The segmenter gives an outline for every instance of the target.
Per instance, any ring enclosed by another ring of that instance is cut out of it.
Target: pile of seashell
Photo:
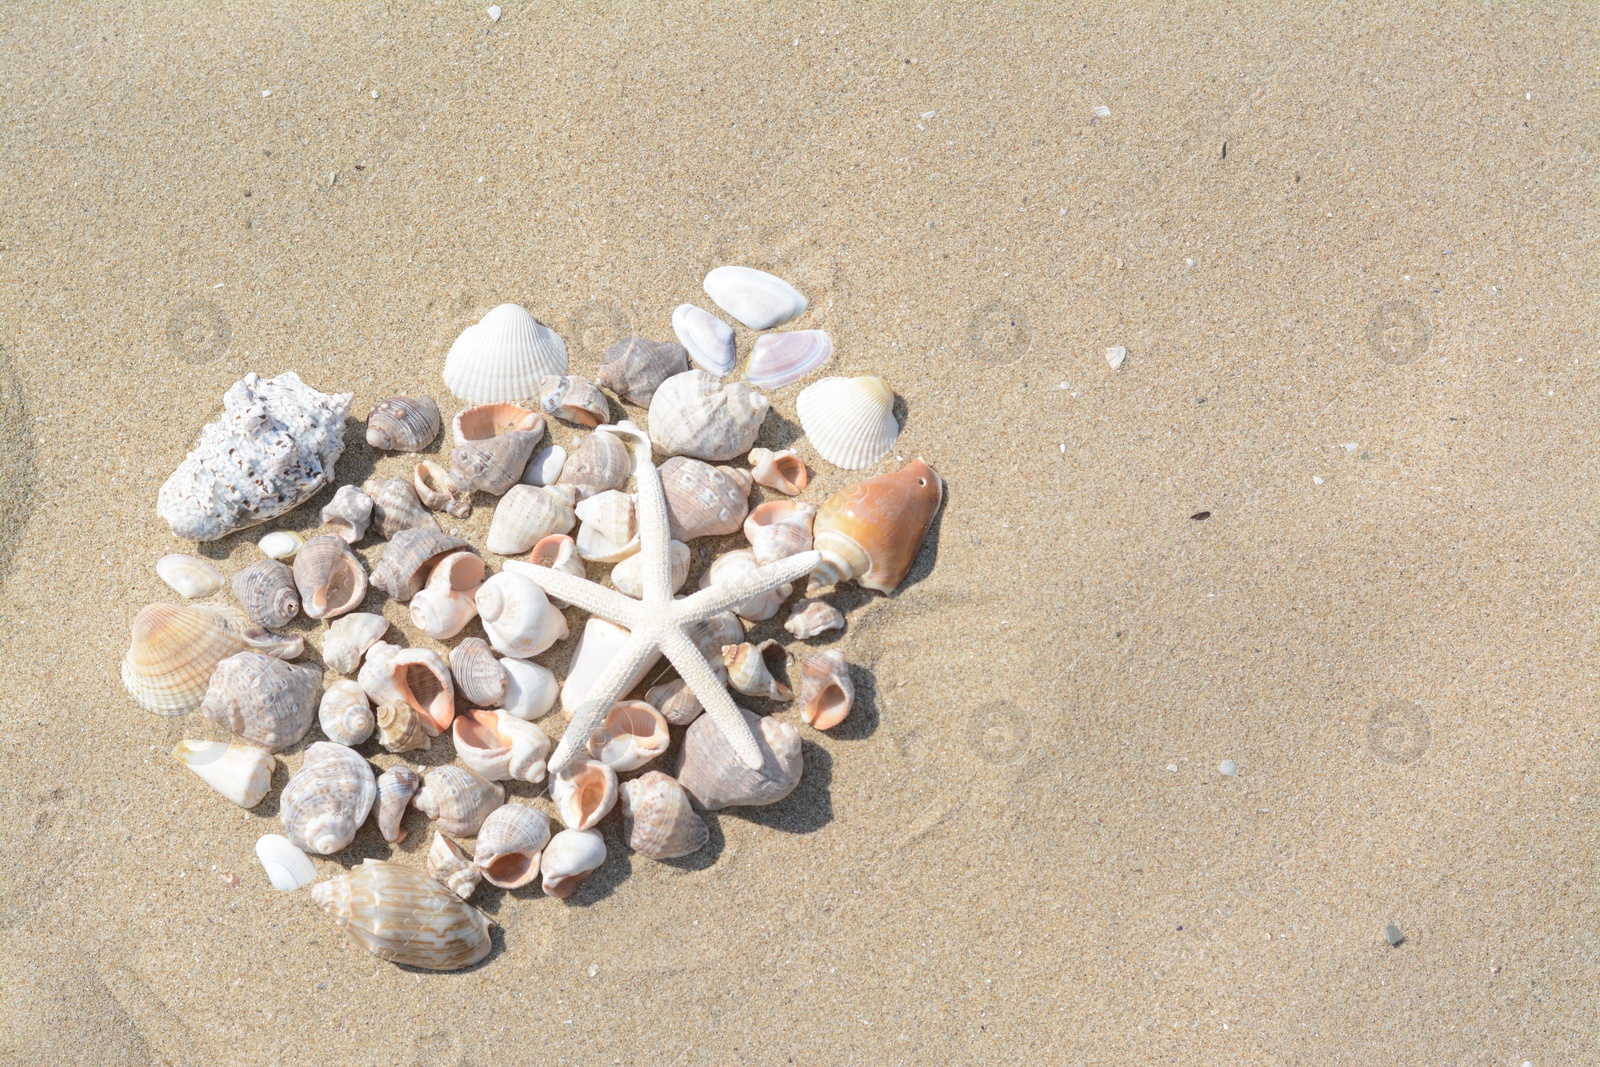
[[[834,346],[823,330],[765,333],[756,340],[742,381],[720,381],[734,366],[734,330],[706,309],[684,304],[671,315],[678,344],[628,336],[610,347],[593,380],[570,373],[563,340],[521,307],[503,303],[461,334],[444,362],[444,384],[468,405],[451,419],[448,464],[421,457],[411,476],[340,486],[320,513],[327,532],[309,538],[281,529],[259,539],[262,557],[228,577],[193,555],[164,555],[155,570],[188,604],[151,603],[136,615],[121,675],[129,692],[148,711],[175,717],[199,710],[228,740],[182,740],[172,754],[218,793],[245,809],[264,801],[277,758],[321,728],[278,798],[282,833],[262,836],[256,852],[274,887],[292,891],[316,881],[312,858],[346,849],[370,816],[388,844],[403,842],[411,809],[435,823],[422,868],[376,858],[311,888],[312,899],[374,956],[433,970],[466,967],[488,955],[493,921],[467,902],[481,883],[569,898],[607,859],[600,823],[617,807],[627,848],[658,861],[690,855],[709,841],[701,810],[776,803],[802,778],[801,735],[792,723],[742,710],[766,762],[746,766],[682,677],[636,677],[643,698],[619,700],[586,742],[587,756],[551,774],[552,740],[539,723],[558,709],[568,720],[628,639],[628,631],[595,615],[585,619],[564,680],[535,660],[570,635],[566,608],[518,569],[548,566],[580,577],[605,564],[618,592],[636,598],[670,566],[673,592],[690,582],[693,540],[743,533],[749,545],[715,557],[698,580],[701,589],[733,583],[764,565],[815,549],[821,557],[782,628],[803,642],[845,627],[845,615],[822,595],[844,581],[888,594],[908,574],[942,501],[943,481],[921,460],[848,486],[817,505],[801,500],[810,474],[796,453],[753,447],[770,405],[756,388],[781,389],[823,368]],[[289,374],[265,381],[252,374],[229,390],[223,415],[162,489],[160,512],[180,535],[207,540],[287,513],[333,481],[351,394],[323,395]],[[800,392],[796,405],[806,437],[829,464],[858,471],[889,455],[898,432],[891,389],[880,378],[823,378]],[[794,590],[785,584],[696,625],[690,636],[725,687],[776,703],[796,700],[782,673],[789,656],[778,640],[747,641],[745,625],[776,617]],[[668,548],[644,575],[631,458],[604,391],[644,410],[667,508]],[[783,280],[747,267],[718,267],[703,282],[710,299],[745,326],[764,331],[801,315],[807,300]],[[838,727],[850,714],[855,692],[843,652],[833,649],[798,656],[799,721],[819,731]],[[366,442],[378,450],[426,453],[446,426],[434,398],[397,396],[378,401],[367,418]],[[375,590],[404,605],[417,632],[450,648],[408,644],[381,614],[361,610]],[[465,517],[496,497],[483,552],[441,526],[438,516]],[[447,739],[456,761],[416,769],[395,760],[378,774],[366,754],[425,751]],[[321,666],[297,663],[305,638],[279,632],[301,615],[320,620]],[[571,449],[543,441],[550,418],[589,430]],[[370,537],[386,543],[370,572],[355,547]],[[676,727],[680,738],[672,775],[664,770]],[[206,600],[226,588],[239,607]],[[751,508],[756,485],[774,494]],[[553,831],[543,796],[563,827]]]

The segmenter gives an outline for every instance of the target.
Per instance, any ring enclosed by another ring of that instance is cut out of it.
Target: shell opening
[[[483,870],[492,883],[514,883],[525,879],[536,861],[538,853],[531,855],[520,852],[512,852],[495,857]]]
[[[497,732],[474,715],[459,717],[454,724],[458,741],[468,747],[485,750],[499,749],[504,747]]]

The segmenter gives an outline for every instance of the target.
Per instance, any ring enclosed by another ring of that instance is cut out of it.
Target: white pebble
[[[1320,485],[1324,484],[1324,480],[1322,477],[1314,475],[1312,479],[1315,485]]]
[[[1127,351],[1124,346],[1119,345],[1110,347],[1106,350],[1105,357],[1108,363],[1113,370],[1119,369],[1123,364],[1127,356]]]
[[[1166,768],[1169,773],[1176,773],[1180,769],[1176,763],[1169,763]]]
[[[497,5],[488,7],[486,12],[491,21],[498,22],[502,14],[502,9]]]
[[[378,89],[372,89],[369,96],[373,99],[378,99],[380,95]]]
[[[291,531],[274,531],[261,538],[258,545],[269,558],[284,560],[291,558],[303,547],[304,541],[299,535]]]
[[[926,112],[922,113],[921,118],[925,121],[934,117],[937,115],[937,110],[931,110]]]
[[[1219,766],[1219,770],[1223,775],[1231,777],[1237,775],[1237,767],[1234,761],[1230,760],[1223,760]]]
[[[560,474],[567,458],[567,451],[559,445],[549,445],[537,450],[527,464],[521,479],[523,483],[538,486],[554,485]]]
[[[269,98],[272,94],[272,90],[268,89],[262,89],[261,94],[262,98]]]
[[[1103,105],[1098,105],[1093,110],[1094,115],[1101,118],[1111,117],[1111,109],[1107,106]]]

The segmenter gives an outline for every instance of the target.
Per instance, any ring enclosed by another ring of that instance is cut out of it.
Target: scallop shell
[[[771,717],[757,717],[741,707],[740,711],[754,734],[764,758],[762,768],[753,770],[745,766],[710,716],[701,716],[687,729],[676,774],[677,779],[703,809],[716,810],[731,806],[753,806],[771,804],[788,796],[798,784],[803,771],[801,740],[796,727]]]
[[[801,600],[795,604],[788,619],[784,622],[784,628],[796,638],[807,640],[828,631],[843,628],[845,621],[843,614],[834,606],[822,600]]]
[[[644,595],[642,574],[643,556],[639,554],[632,554],[617,563],[610,574],[612,583],[621,593],[641,600]],[[690,568],[690,549],[680,541],[670,541],[669,546],[671,569],[671,592],[677,593],[687,580]]]
[[[542,888],[547,895],[560,899],[569,898],[587,878],[606,861],[606,849],[603,837],[597,831],[585,829],[565,829],[555,834],[541,853]]]
[[[292,844],[309,852],[328,855],[350,844],[361,824],[366,820],[377,795],[377,787],[371,765],[351,748],[330,742],[314,742],[306,751],[304,761],[285,786],[279,802],[279,812],[286,836]]]
[[[540,380],[547,375],[565,374],[568,366],[567,351],[562,339],[521,307],[507,303],[490,310],[479,323],[467,328],[455,341],[447,357],[443,373],[444,382],[455,396],[473,403],[516,402],[537,395]]]
[[[803,390],[795,403],[801,425],[816,451],[828,462],[847,470],[858,470],[872,465],[889,454],[900,430],[893,414],[894,393],[882,379],[870,376],[853,378],[826,377]]]
[[[597,616],[589,616],[571,657],[566,678],[560,688],[560,701],[564,717],[570,719],[611,661],[622,649],[631,635],[627,629]],[[621,692],[627,693],[644,678],[659,657],[647,657],[632,677],[627,680]]]
[[[416,771],[402,764],[391,768],[380,775],[377,781],[377,819],[380,830],[385,840],[391,843],[399,843],[408,835],[402,823],[405,811],[414,795],[421,785],[421,778]]]
[[[295,744],[308,732],[316,712],[322,672],[314,668],[295,664],[248,650],[223,659],[213,672],[201,709],[208,719],[246,742],[276,752]]]
[[[671,319],[672,329],[691,360],[706,371],[718,376],[725,375],[733,369],[735,356],[734,335],[730,326],[710,313],[694,305],[682,304],[674,310]]]
[[[334,618],[358,607],[366,595],[368,578],[361,561],[340,537],[323,535],[310,540],[294,559],[293,576],[305,614],[312,619]]]
[[[538,437],[543,435],[546,426],[543,414],[537,410],[525,407],[518,403],[483,403],[464,409],[455,416],[452,423],[453,442],[457,446],[484,441],[516,433],[530,433]]]
[[[694,811],[687,793],[675,779],[662,772],[651,770],[638,778],[621,784],[621,799],[624,821],[624,837],[630,849],[652,859],[665,860],[688,855],[701,849],[709,840],[709,830],[700,815]]]
[[[553,534],[567,534],[576,523],[574,507],[577,501],[577,490],[571,485],[540,487],[520,483],[511,487],[496,506],[484,547],[490,552],[505,556],[526,552],[542,539]]]
[[[551,605],[539,585],[514,569],[531,565],[510,560],[505,570],[489,579],[476,593],[476,603],[484,629],[492,646],[504,655],[523,658],[539,654],[568,635],[565,616]]]
[[[809,578],[806,592],[809,597],[821,590],[853,578],[864,588],[891,593],[910,571],[942,500],[942,479],[919,458],[898,471],[870,478],[842,489],[823,504],[814,523],[814,545],[823,558]]]
[[[157,574],[167,585],[186,599],[192,599],[208,596],[220,589],[224,583],[223,575],[208,563],[193,556],[181,554],[169,554],[160,558],[156,565]]]
[[[803,660],[801,668],[801,712],[803,721],[819,730],[826,730],[841,723],[850,712],[854,696],[854,689],[843,653],[836,649],[808,656]]]
[[[682,345],[671,342],[655,342],[639,336],[630,336],[612,345],[607,351],[596,376],[597,383],[629,402],[647,408],[655,391],[665,379],[688,370],[686,351]]]
[[[680,677],[650,688],[646,694],[646,701],[654,706],[670,724],[682,726],[689,724],[702,714],[703,707],[699,699]]]
[[[381,481],[369,480],[361,487],[373,502],[371,521],[377,525],[382,537],[391,540],[406,530],[417,529],[441,533],[438,523],[422,504],[411,484],[401,478],[389,478]]]
[[[482,707],[494,707],[505,695],[508,681],[507,674],[485,640],[474,637],[463,639],[449,654],[449,665],[454,682],[458,690],[469,703]]]
[[[451,471],[435,461],[423,459],[413,468],[412,485],[420,503],[430,510],[446,512],[456,518],[463,519],[470,517],[473,507],[471,496],[472,490]]]
[[[722,266],[709,272],[703,282],[703,289],[718,306],[751,329],[764,330],[787,322],[801,314],[807,307],[807,299],[787,282],[777,276],[751,268],[739,266]]]
[[[452,730],[457,756],[470,768],[490,781],[516,780],[536,783],[544,780],[551,746],[550,738],[536,724],[497,710],[480,710],[459,715],[453,725]]]
[[[807,485],[809,476],[805,465],[791,448],[775,452],[763,448],[751,449],[748,457],[751,465],[751,474],[754,482],[791,496],[799,494]]]
[[[714,467],[700,460],[673,456],[661,464],[659,470],[668,514],[670,535],[673,539],[686,542],[695,538],[728,534],[739,531],[748,511],[748,474],[731,467]]]
[[[249,647],[241,635],[246,623],[233,610],[217,605],[186,605],[150,604],[138,613],[132,622],[130,649],[122,663],[122,681],[129,692],[146,710],[165,715],[182,715],[197,709],[204,700],[213,670],[221,661]]]
[[[281,561],[268,559],[251,564],[235,574],[230,583],[231,591],[252,621],[263,627],[284,627],[300,613],[301,600],[291,568]]]
[[[341,679],[332,683],[324,693],[319,706],[318,717],[322,731],[331,741],[351,747],[361,744],[371,737],[376,725],[374,714],[365,693],[357,683],[348,679]]]
[[[784,654],[781,646],[776,640],[770,639],[757,644],[746,642],[724,646],[722,651],[731,687],[747,695],[778,701],[787,701],[793,698],[792,690],[773,676],[766,658],[771,649],[777,648],[781,659]]]
[[[742,576],[754,573],[760,567],[750,549],[729,551],[716,559],[702,575],[700,584],[702,589],[718,584],[730,582]],[[788,583],[736,605],[732,609],[738,617],[751,621],[761,621],[775,616],[794,588]]]
[[[368,859],[349,874],[313,886],[313,900],[363,949],[385,961],[437,971],[460,969],[479,962],[491,952],[493,921],[421,870],[397,863]]]
[[[345,485],[338,489],[332,501],[321,509],[320,518],[323,523],[334,527],[337,535],[348,544],[354,544],[364,537],[371,520],[374,504],[367,494],[353,485]]]
[[[336,619],[328,628],[322,652],[325,665],[341,674],[352,675],[359,669],[362,657],[370,647],[381,639],[387,631],[389,624],[383,616],[371,613],[353,612]]]
[[[560,692],[560,685],[551,671],[543,666],[520,659],[508,658],[499,661],[507,677],[506,693],[501,703],[507,713],[523,720],[532,721],[542,717],[553,708]]]
[[[776,389],[798,381],[824,366],[831,357],[834,347],[830,334],[821,330],[806,330],[766,335],[757,338],[746,366],[745,377],[755,388]]]
[[[376,709],[375,720],[380,745],[389,752],[402,753],[426,749],[432,746],[429,735],[423,726],[424,718],[418,710],[405,701],[394,701],[382,704]]]
[[[536,450],[526,466],[520,480],[522,484],[541,486],[553,485],[560,476],[568,456],[567,450],[560,445],[548,445]]]
[[[614,704],[603,721],[586,742],[588,750],[595,758],[619,774],[636,770],[666,752],[671,740],[665,718],[651,705],[643,701],[631,700]]]
[[[468,899],[476,889],[481,878],[481,872],[455,842],[436,830],[429,848],[425,856],[424,865],[428,874],[448,888],[463,900]]]
[[[462,767],[443,765],[424,771],[422,786],[413,799],[414,805],[427,816],[435,820],[442,831],[453,836],[474,836],[489,814],[504,803],[503,788]]]
[[[807,503],[791,500],[775,500],[759,504],[745,519],[743,529],[757,563],[764,565],[810,550],[812,546],[812,528],[817,508]]]
[[[269,790],[275,763],[274,755],[261,748],[250,744],[195,740],[181,740],[172,751],[172,756],[186,766],[215,791],[242,808],[252,808],[261,802]]]
[[[559,476],[559,483],[574,486],[580,500],[602,491],[622,488],[630,475],[632,461],[626,446],[618,435],[601,429],[587,436],[568,457]]]
[[[284,892],[292,891],[312,883],[316,876],[315,866],[306,854],[282,835],[268,834],[259,838],[255,846],[255,852],[272,885],[276,890]]]
[[[543,812],[530,806],[508,803],[492,812],[481,827],[475,840],[474,863],[491,885],[509,889],[519,888],[530,883],[539,876],[541,853],[551,839],[551,830],[548,818]]]
[[[633,499],[629,494],[616,490],[607,490],[578,503],[575,512],[582,522],[575,539],[578,554],[583,560],[610,563],[616,563],[638,552],[640,544]]]
[[[453,687],[448,667],[438,653],[426,648],[407,648],[379,657],[375,646],[361,672],[358,680],[370,698],[377,704],[405,703],[418,711],[422,719],[422,725],[430,737],[438,735],[449,728],[455,714]]]
[[[500,496],[519,482],[541,435],[530,432],[514,431],[503,435],[459,445],[451,451],[451,469],[457,481],[473,489]]]
[[[577,375],[547,376],[541,381],[540,402],[545,413],[575,424],[593,427],[609,421],[609,402],[602,391],[587,378]]]
[[[425,450],[439,434],[442,422],[437,403],[430,397],[393,396],[379,401],[373,408],[368,417],[366,439],[369,446],[382,450],[417,452]]]
[[[582,578],[586,576],[584,562],[578,555],[575,540],[563,534],[552,534],[541,539],[534,546],[530,555],[530,561],[533,565],[551,567]],[[549,596],[550,603],[558,609],[563,609],[569,606],[568,602]]]
[[[430,565],[446,554],[471,547],[466,541],[433,529],[400,530],[384,550],[383,556],[372,570],[371,583],[397,601],[405,602],[422,589]]]
[[[669,379],[658,388],[649,408],[649,435],[656,452],[668,455],[684,455],[711,461],[727,460],[746,454],[754,443],[770,405],[766,397],[756,392],[746,382],[738,381],[722,384],[712,375],[700,370],[692,370]]]
[[[274,531],[262,537],[258,542],[258,546],[264,554],[273,559],[284,560],[291,559],[304,545],[304,539],[298,534],[291,531]]]
[[[599,760],[575,760],[565,769],[550,776],[549,792],[563,822],[571,829],[589,829],[598,823],[615,805],[618,785],[616,772]]]

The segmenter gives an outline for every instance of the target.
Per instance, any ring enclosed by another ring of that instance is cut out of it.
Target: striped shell
[[[377,796],[377,787],[371,765],[350,747],[329,742],[315,742],[307,749],[304,761],[285,786],[279,801],[279,812],[286,836],[292,844],[309,852],[327,855],[348,846],[367,817]]]
[[[653,770],[621,786],[624,838],[631,849],[652,859],[663,860],[684,856],[699,850],[709,839],[709,831],[703,819],[693,809],[687,793],[677,781],[665,773]]]
[[[765,330],[792,320],[806,309],[808,301],[787,281],[769,273],[744,266],[722,266],[709,271],[703,282],[703,290],[720,307],[746,326],[755,330]]]
[[[541,378],[566,373],[568,366],[567,348],[561,338],[518,305],[506,303],[489,311],[480,322],[465,329],[452,346],[443,369],[443,381],[455,396],[473,403],[518,402],[538,395]]]
[[[740,380],[724,384],[703,370],[692,370],[669,379],[657,389],[650,406],[648,420],[649,436],[656,452],[665,455],[683,455],[711,461],[722,461],[745,455],[753,445],[770,406],[768,399]]]
[[[803,390],[796,401],[797,414],[803,429],[819,455],[828,462],[846,470],[859,470],[874,464],[889,454],[899,433],[899,428],[893,413],[894,393],[882,379],[870,376],[853,378],[826,377]]]
[[[730,467],[716,467],[699,460],[675,456],[663,462],[658,469],[668,514],[670,538],[685,542],[701,537],[738,533],[748,512],[749,473]]]
[[[291,568],[281,561],[269,559],[249,565],[235,574],[230,583],[231,591],[252,621],[261,626],[276,628],[285,626],[299,614],[301,601]]]
[[[132,622],[130,648],[122,663],[122,680],[129,693],[147,710],[164,715],[181,715],[198,709],[205,698],[211,676],[219,662],[249,647],[242,635],[246,623],[234,610],[218,605],[186,605],[152,604],[141,610]]]
[[[334,618],[357,608],[366,596],[368,580],[366,571],[361,561],[341,538],[331,535],[323,535],[312,539],[297,553],[293,566],[293,575],[303,609],[308,617],[313,619]]]
[[[823,330],[805,330],[765,335],[756,340],[745,370],[745,377],[752,385],[762,389],[776,389],[798,381],[824,366],[835,350],[830,335]]]
[[[670,342],[655,342],[639,336],[630,336],[615,343],[607,351],[596,376],[596,382],[631,403],[647,408],[657,387],[668,378],[688,370],[686,351],[681,344]]]
[[[486,641],[480,638],[470,637],[463,639],[449,654],[449,664],[453,680],[460,693],[468,703],[482,707],[496,707],[505,696],[508,679],[504,669]]]
[[[371,583],[397,601],[407,601],[423,588],[429,566],[447,553],[471,548],[466,541],[433,529],[401,530],[385,548],[382,558],[372,570]]]
[[[391,843],[398,843],[406,837],[407,831],[401,824],[406,810],[412,798],[421,785],[421,776],[414,770],[402,763],[384,772],[377,780],[377,819],[380,831],[385,840]]]
[[[427,448],[438,435],[442,424],[437,403],[430,397],[395,396],[379,401],[369,414],[365,439],[371,447],[382,450],[418,452]]]
[[[400,478],[389,478],[381,481],[369,480],[361,487],[372,501],[371,520],[385,539],[392,539],[405,530],[420,529],[441,532],[438,523],[421,503],[412,484]]]
[[[526,805],[508,803],[491,813],[480,829],[474,843],[474,863],[483,873],[485,880],[500,888],[519,888],[532,882],[540,873],[540,855],[552,836],[549,819],[542,811]]]
[[[201,708],[208,719],[246,742],[276,752],[295,744],[308,732],[316,712],[321,688],[321,671],[313,667],[295,664],[248,650],[223,659],[212,674]]]
[[[490,813],[504,803],[504,789],[463,767],[444,765],[431,768],[424,773],[422,787],[412,800],[415,806],[426,815],[436,821],[442,831],[453,836],[474,836]]]
[[[487,956],[492,947],[490,932],[495,923],[421,870],[404,864],[368,859],[349,874],[313,886],[312,899],[363,949],[386,961],[433,970],[455,970],[475,964]]]

